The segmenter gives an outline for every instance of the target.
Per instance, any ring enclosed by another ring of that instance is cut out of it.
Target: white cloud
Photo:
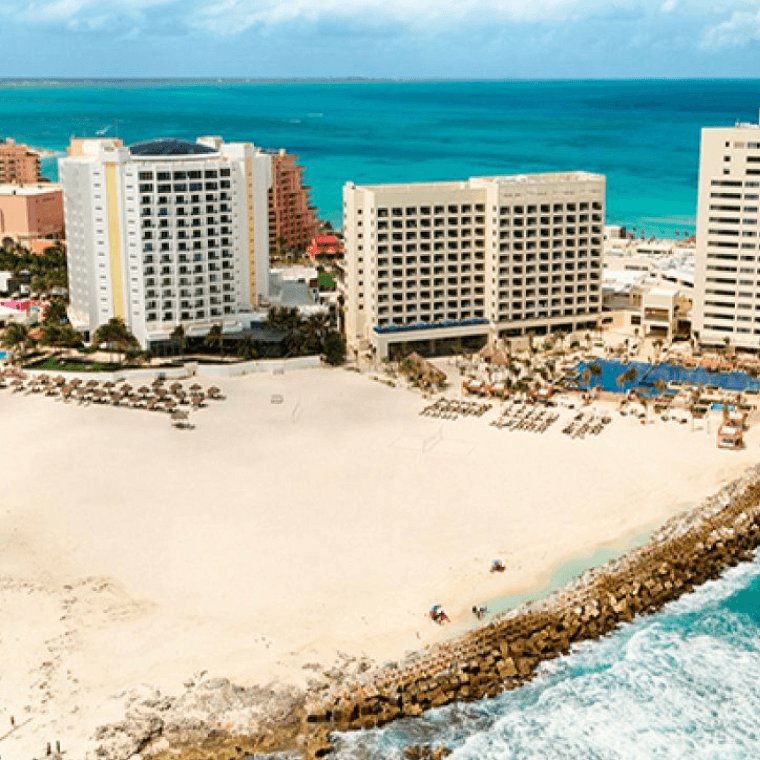
[[[760,40],[760,11],[735,11],[729,19],[706,29],[701,40],[701,46],[706,49],[717,49],[742,46],[752,41]]]
[[[138,31],[150,32],[156,17],[167,16],[179,28],[189,28],[219,36],[234,35],[252,27],[272,29],[294,24],[305,26],[345,22],[365,27],[397,28],[399,34],[409,31],[419,35],[456,29],[465,25],[495,27],[510,23],[534,23],[559,24],[594,18],[599,24],[627,17],[650,18],[652,30],[656,31],[657,20],[664,12],[671,19],[711,24],[703,38],[704,47],[717,47],[757,38],[757,19],[746,9],[746,0],[617,0],[616,4],[605,0],[31,0],[5,0],[13,15],[27,23],[57,24],[75,30],[119,28],[123,34]],[[715,22],[732,12],[733,16],[721,23]]]

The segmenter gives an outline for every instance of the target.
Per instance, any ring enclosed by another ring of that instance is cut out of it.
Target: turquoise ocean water
[[[194,139],[199,134],[221,134],[228,140],[249,140],[267,148],[284,147],[301,155],[316,204],[325,219],[341,224],[341,186],[348,180],[361,183],[460,179],[483,174],[576,170],[598,171],[608,176],[608,221],[646,230],[647,235],[694,229],[700,127],[732,125],[737,119],[756,121],[760,99],[760,81],[657,81],[435,82],[294,83],[280,84],[133,82],[85,84],[0,83],[0,134],[53,150],[64,150],[71,135],[114,134],[114,123],[127,144],[160,135]],[[47,176],[55,177],[55,161],[45,163]]]
[[[63,151],[71,135],[113,134],[113,123],[128,144],[160,135],[194,139],[199,134],[221,134],[228,140],[251,140],[266,148],[285,148],[300,154],[323,217],[340,224],[341,187],[348,179],[358,183],[457,179],[480,174],[583,169],[608,176],[608,220],[646,229],[647,234],[670,234],[694,227],[700,127],[732,125],[737,119],[756,121],[760,97],[760,81],[654,81],[650,82],[555,82],[252,84],[106,83],[79,85],[0,84],[0,133],[40,147]],[[339,736],[338,760],[401,760],[403,748],[412,743],[444,744],[455,750],[451,760],[748,760],[760,757],[760,561],[736,568],[650,618],[638,620],[605,639],[582,646],[568,656],[548,664],[533,683],[496,699],[446,708],[378,730]],[[45,172],[55,178],[54,160],[45,162]]]

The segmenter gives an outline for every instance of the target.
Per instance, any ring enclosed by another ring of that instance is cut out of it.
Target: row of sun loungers
[[[522,431],[540,433],[544,432],[559,419],[559,414],[544,408],[529,407],[520,405],[510,405],[504,409],[500,417],[489,424],[499,429],[504,429],[512,431]]]
[[[581,411],[572,419],[568,425],[563,428],[562,432],[574,439],[578,438],[582,439],[587,435],[596,435],[600,434],[611,420],[609,416],[599,417],[593,414],[587,414]]]
[[[452,399],[441,398],[421,410],[420,415],[431,417],[438,419],[455,420],[460,416],[467,416],[480,417],[490,410],[492,405],[488,403],[475,402]]]

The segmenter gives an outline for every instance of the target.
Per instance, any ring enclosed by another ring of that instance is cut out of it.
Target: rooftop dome
[[[168,156],[199,155],[217,153],[215,149],[201,144],[172,138],[159,139],[138,143],[129,146],[129,150],[132,155],[139,156]]]

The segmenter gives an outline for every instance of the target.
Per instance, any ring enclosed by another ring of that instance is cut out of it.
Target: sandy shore
[[[384,662],[471,625],[471,605],[541,584],[564,560],[643,532],[696,503],[756,461],[758,436],[752,431],[742,452],[717,451],[713,434],[672,423],[647,426],[618,415],[601,435],[579,441],[560,434],[561,421],[541,435],[497,430],[487,424],[496,414],[447,422],[420,417],[421,397],[344,370],[310,370],[219,381],[228,399],[197,413],[195,431],[172,431],[166,417],[135,410],[89,407],[0,392],[4,443],[0,466],[0,717],[0,756],[5,760],[28,760],[44,752],[45,742],[59,740],[71,759],[85,756],[94,728],[122,716],[125,693],[145,682],[173,692],[200,669],[247,684],[277,681],[305,685],[313,663],[332,664],[340,651]],[[441,603],[454,619],[450,627],[438,628],[425,615],[432,603]],[[498,556],[509,566],[504,575],[490,575],[488,565]],[[270,404],[272,394],[283,395],[284,404]],[[6,735],[13,714],[17,728]]]

